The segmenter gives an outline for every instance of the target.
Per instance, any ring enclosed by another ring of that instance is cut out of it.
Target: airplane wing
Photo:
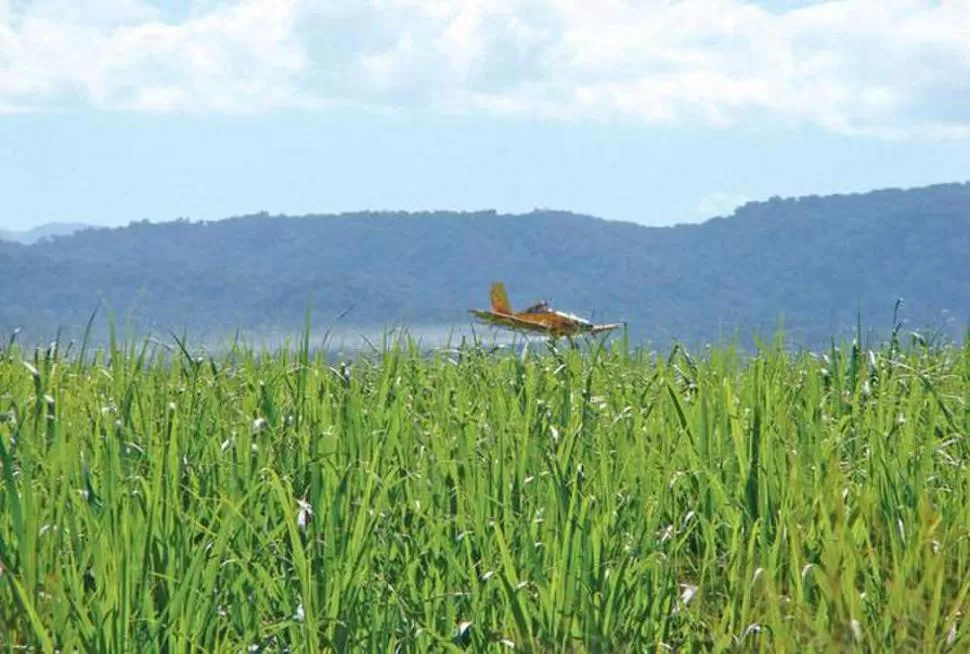
[[[548,333],[551,331],[549,327],[541,324],[525,320],[509,314],[499,314],[491,312],[479,310],[470,310],[469,313],[488,323],[513,329],[541,333]]]

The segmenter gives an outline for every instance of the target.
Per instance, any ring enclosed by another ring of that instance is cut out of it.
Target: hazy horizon
[[[186,216],[152,219],[143,218],[112,224],[92,222],[52,221],[31,225],[20,228],[0,228],[0,231],[21,235],[46,228],[69,227],[115,228],[146,220],[153,224],[162,224],[187,219],[193,222],[215,222],[264,213],[269,215],[299,218],[317,216],[334,216],[343,214],[366,213],[370,211],[380,211],[413,213],[430,212],[453,213],[472,213],[494,211],[500,214],[515,215],[523,215],[535,211],[557,211],[585,215],[599,219],[616,222],[629,222],[646,227],[665,227],[683,224],[702,224],[711,220],[730,217],[735,210],[751,202],[765,202],[772,197],[799,198],[822,195],[817,193],[807,193],[791,196],[781,196],[775,193],[770,196],[746,198],[736,204],[724,204],[724,208],[720,213],[702,216],[692,220],[676,220],[647,224],[633,220],[609,217],[593,213],[581,212],[565,207],[535,207],[529,210],[503,212],[493,207],[474,207],[463,209],[445,208],[433,208],[410,210],[390,208],[368,210],[364,209],[349,209],[331,212],[311,211],[304,214],[287,214],[280,212],[262,210],[210,218],[195,218]],[[831,196],[862,194],[892,189],[909,190],[954,183],[960,184],[970,182],[970,176],[963,178],[940,181],[916,186],[878,187],[845,191],[829,194]]]

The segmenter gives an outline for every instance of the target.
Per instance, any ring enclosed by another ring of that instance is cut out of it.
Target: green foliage
[[[237,347],[215,359],[198,356],[181,339],[171,346],[120,344],[80,357],[50,349],[28,354],[9,344],[0,359],[0,644],[49,651],[482,651],[653,651],[664,645],[679,651],[956,651],[966,649],[970,553],[970,406],[970,346],[937,348],[896,338],[878,350],[835,346],[823,355],[789,353],[777,341],[746,360],[727,347],[696,355],[677,347],[664,359],[615,344],[515,356],[472,346],[425,356],[409,343],[391,343],[384,351],[332,366],[304,338],[295,349],[272,354]]]
[[[334,216],[274,217],[265,214],[213,222],[134,223],[126,228],[89,230],[27,247],[0,247],[0,278],[3,282],[0,334],[22,326],[32,343],[47,343],[57,327],[81,325],[101,299],[119,317],[131,316],[133,328],[186,329],[197,338],[222,338],[236,329],[297,333],[307,302],[328,319],[350,308],[343,325],[381,328],[399,323],[467,326],[467,308],[487,306],[489,282],[504,278],[517,307],[545,297],[564,309],[606,321],[627,320],[635,343],[648,338],[665,346],[674,339],[694,345],[739,337],[747,347],[752,332],[773,333],[781,319],[790,338],[799,346],[822,348],[830,336],[850,335],[860,309],[866,323],[887,332],[892,305],[902,296],[907,318],[921,329],[930,325],[955,338],[970,321],[970,184],[951,184],[906,191],[890,190],[859,195],[779,200],[744,205],[733,216],[699,225],[652,228],[545,210],[514,216],[493,213],[363,213]]]

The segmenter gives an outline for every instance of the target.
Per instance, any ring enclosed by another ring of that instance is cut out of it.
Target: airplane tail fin
[[[503,282],[493,282],[491,289],[491,303],[493,311],[500,313],[511,314],[512,310],[508,298]]]

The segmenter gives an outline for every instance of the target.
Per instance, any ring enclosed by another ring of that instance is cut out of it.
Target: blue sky
[[[737,0],[462,0],[176,0],[0,0],[0,229],[22,229],[52,221],[121,225],[133,220],[209,219],[260,211],[294,214],[372,209],[437,209],[521,211],[549,207],[650,224],[696,221],[724,213],[748,199],[857,191],[970,180],[970,3],[906,0],[748,3]]]

